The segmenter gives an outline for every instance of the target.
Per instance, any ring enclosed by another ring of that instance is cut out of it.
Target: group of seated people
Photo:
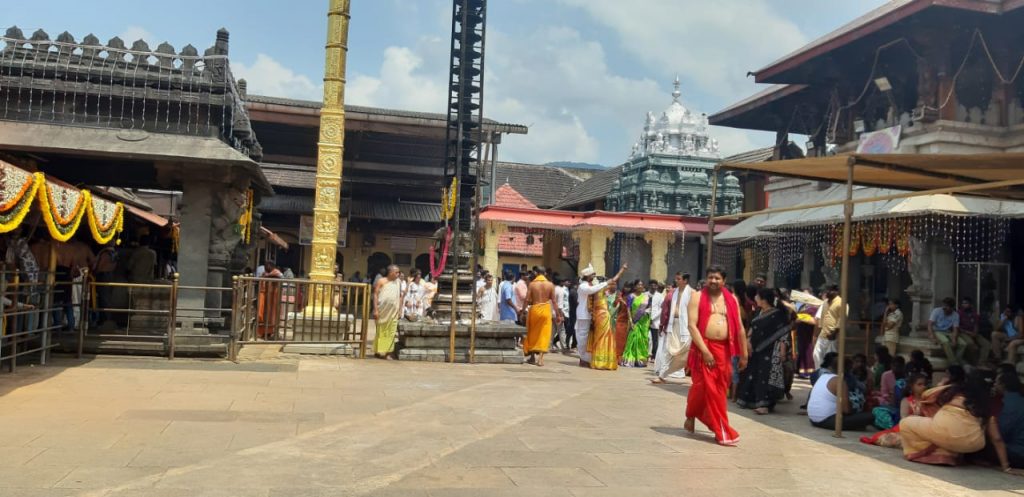
[[[942,305],[932,310],[928,322],[928,337],[935,344],[941,346],[950,365],[961,365],[992,366],[1002,363],[1017,365],[1021,347],[1024,347],[1024,311],[1016,309],[1012,306],[1007,305],[997,317],[982,315],[974,305],[970,298],[963,298],[958,308],[955,299],[947,298],[942,301]]]
[[[814,376],[807,406],[808,417],[813,426],[834,430],[838,411],[842,411],[842,430],[863,431],[872,426],[881,430],[873,435],[860,438],[863,443],[902,449],[906,460],[929,464],[958,465],[968,461],[988,465],[997,464],[1005,472],[1024,475],[1024,391],[1015,367],[1005,363],[996,368],[994,376],[975,369],[968,373],[963,367],[955,365],[949,367],[944,378],[935,385],[931,385],[932,367],[921,351],[914,351],[909,362],[901,356],[890,357],[887,347],[877,348],[875,366],[869,369],[863,353],[848,361],[842,383],[838,375],[838,354],[828,353]]]

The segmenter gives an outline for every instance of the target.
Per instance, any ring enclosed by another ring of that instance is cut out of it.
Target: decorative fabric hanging
[[[247,195],[245,207],[238,221],[239,228],[239,232],[244,243],[248,245],[251,238],[252,224],[253,220],[254,194],[252,189],[248,189],[246,195]]]
[[[445,237],[442,248],[442,252],[439,265],[435,264],[436,256],[435,246],[431,245],[429,252],[429,268],[432,279],[436,280],[441,275],[445,269],[453,235],[453,230],[449,227],[447,227]]]
[[[41,174],[34,174],[23,170],[5,162],[0,161],[0,233],[7,233],[17,228],[21,224],[28,212],[38,192],[40,186],[44,180]]]
[[[36,173],[42,184],[38,196],[43,218],[53,239],[66,243],[77,232],[82,218],[86,210],[85,196],[82,191],[75,188],[61,185],[45,180],[42,173]]]
[[[123,229],[123,220],[124,208],[121,202],[112,202],[103,198],[94,196],[88,191],[84,189],[83,194],[85,198],[87,220],[93,238],[100,246],[111,242]]]
[[[180,224],[174,224],[171,230],[172,248],[172,252],[176,254],[179,253],[180,243]]]

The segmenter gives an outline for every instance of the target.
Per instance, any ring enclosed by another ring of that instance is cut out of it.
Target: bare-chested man
[[[555,286],[545,277],[546,268],[538,268],[535,277],[529,285],[526,297],[527,315],[527,336],[523,344],[524,354],[529,356],[527,362],[543,366],[544,354],[550,349],[552,326],[552,314],[556,313],[558,322],[561,323],[564,318],[555,301]]]
[[[706,271],[706,286],[692,298],[688,307],[688,325],[693,342],[687,365],[693,381],[687,399],[685,430],[692,432],[695,430],[695,418],[699,420],[713,432],[717,443],[724,445],[735,445],[740,435],[729,425],[727,409],[727,393],[732,377],[732,357],[739,356],[739,369],[745,369],[748,357],[747,345],[736,298],[723,286],[726,274],[722,266],[712,265]]]

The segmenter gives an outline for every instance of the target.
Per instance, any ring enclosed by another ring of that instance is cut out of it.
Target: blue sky
[[[492,118],[531,126],[529,136],[505,139],[498,159],[531,162],[570,160],[615,165],[625,160],[649,110],[660,113],[671,101],[672,79],[680,75],[684,104],[698,112],[713,113],[759,90],[745,74],[882,4],[885,0],[632,0],[490,0],[489,9],[485,114]],[[53,37],[66,29],[79,40],[91,31],[103,40],[120,35],[128,45],[142,37],[153,47],[166,40],[178,48],[190,42],[201,51],[213,43],[216,30],[225,26],[231,33],[230,59],[236,76],[248,79],[251,93],[319,100],[327,0],[178,0],[171,2],[112,0],[50,0],[46,2],[4,1],[3,26],[17,25],[27,33],[42,27]],[[449,0],[352,0],[347,103],[424,111],[444,110],[451,4]],[[726,154],[771,144],[773,135],[716,128],[712,131]]]

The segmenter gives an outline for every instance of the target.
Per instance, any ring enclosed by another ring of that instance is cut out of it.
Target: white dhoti
[[[578,356],[581,361],[589,363],[591,360],[591,355],[587,350],[587,344],[589,336],[591,320],[587,319],[583,320],[577,319],[575,326],[577,345]]]
[[[692,339],[688,327],[688,318],[686,311],[692,295],[692,290],[685,286],[684,290],[676,292],[671,303],[673,310],[667,325],[667,332],[659,337],[659,344],[658,353],[656,358],[655,371],[659,378],[664,379],[675,373],[683,371],[686,366],[689,352],[692,344]]]
[[[815,344],[815,347],[813,352],[814,368],[820,368],[825,356],[830,352],[837,352],[837,340],[830,340],[821,336],[820,335]]]
[[[680,338],[684,348],[678,354],[672,355],[666,353],[665,362],[661,369],[657,369],[658,376],[663,379],[673,375],[684,370],[687,364],[688,358],[692,343],[692,339],[688,334]],[[659,349],[659,355],[661,353]]]

